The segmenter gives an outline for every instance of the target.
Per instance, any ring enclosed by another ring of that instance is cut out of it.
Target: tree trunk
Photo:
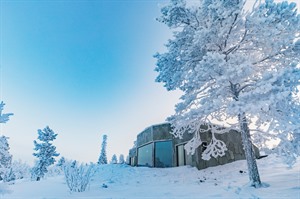
[[[247,160],[247,163],[249,175],[251,186],[253,186],[256,188],[262,187],[261,186],[261,182],[260,178],[256,161],[253,147],[250,136],[250,131],[248,127],[248,123],[247,122],[245,113],[243,113],[238,115],[239,122],[241,131],[242,140],[244,148],[246,160]]]

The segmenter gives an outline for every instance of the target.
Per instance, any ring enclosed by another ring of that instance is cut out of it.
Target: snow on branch
[[[4,105],[5,105],[3,101],[0,103],[0,123],[5,123],[9,120],[9,116],[12,116],[14,114],[12,113],[2,114],[3,109]]]
[[[186,144],[185,143],[184,149],[186,150],[187,154],[189,154],[193,155],[198,147],[202,144],[201,138],[200,137],[199,132],[196,132],[194,137]]]
[[[213,157],[215,158],[224,156],[227,149],[226,145],[223,141],[219,140],[216,139],[213,132],[212,133],[212,139],[209,145],[208,145],[206,149],[202,154],[202,159],[205,160],[210,160],[211,157]]]
[[[84,192],[88,186],[93,175],[95,174],[96,168],[94,164],[80,164],[76,161],[69,161],[64,164],[63,169],[65,176],[66,183],[70,191],[75,192]]]
[[[208,123],[198,123],[197,128],[192,130],[193,132],[194,130],[194,136],[184,147],[187,153],[193,155],[198,147],[202,144],[201,136],[200,138],[201,133],[211,133],[212,135],[212,140],[210,144],[207,148],[209,150],[205,150],[208,154],[203,156],[203,157],[207,158],[203,160],[209,160],[211,156],[215,157],[222,156],[226,153],[224,153],[227,149],[224,142],[215,138],[214,134],[221,134],[226,133],[230,130],[223,127],[214,124]]]

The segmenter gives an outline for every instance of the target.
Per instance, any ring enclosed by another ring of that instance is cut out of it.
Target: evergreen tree
[[[9,151],[9,147],[8,140],[7,142],[8,137],[2,136],[0,138],[0,180],[7,181],[11,180],[13,175],[11,172],[11,169],[12,155],[10,155]],[[0,123],[6,123],[9,119],[10,116],[14,114],[10,113],[4,114],[2,112],[5,104],[1,100],[0,107]]]
[[[8,138],[9,137],[1,136],[0,139],[0,175],[0,180],[6,181],[10,181],[9,176],[11,176],[10,170],[11,172],[12,155],[10,155],[9,150],[10,148],[7,140]]]
[[[117,163],[121,164],[124,164],[125,163],[124,156],[122,153],[119,157],[119,162]]]
[[[0,104],[0,123],[5,123],[9,120],[9,116],[14,115],[12,113],[4,114],[2,113],[4,105],[5,105],[3,102],[3,100]]]
[[[34,150],[38,152],[32,154],[38,158],[38,159],[33,169],[32,170],[32,179],[38,181],[48,172],[47,167],[53,164],[55,161],[54,157],[60,156],[58,155],[60,154],[56,152],[56,147],[52,145],[52,141],[56,139],[57,134],[47,126],[47,127],[42,130],[38,129],[38,140],[40,140],[39,144],[38,142],[34,140],[34,144],[35,146]]]
[[[161,9],[162,16],[158,20],[173,30],[173,38],[168,41],[166,53],[154,55],[158,59],[156,70],[159,74],[156,81],[163,82],[168,91],[178,89],[183,92],[180,103],[176,105],[176,113],[167,120],[172,124],[174,137],[182,138],[184,133],[193,133],[195,137],[184,146],[188,153],[193,153],[202,143],[200,134],[208,131],[212,133],[212,139],[201,157],[206,160],[211,158],[225,155],[226,145],[222,140],[218,140],[215,135],[229,132],[224,128],[218,128],[214,123],[222,124],[226,127],[240,131],[246,156],[251,186],[260,187],[261,183],[255,158],[250,134],[249,123],[257,128],[252,133],[252,137],[256,134],[256,141],[264,141],[269,139],[281,139],[284,143],[288,143],[290,139],[295,139],[300,131],[299,121],[300,115],[299,93],[298,89],[300,76],[300,71],[297,65],[300,61],[300,16],[297,12],[296,4],[286,2],[276,3],[272,0],[256,1],[251,10],[246,12],[244,8],[245,0],[201,0],[194,6],[187,5],[184,0],[171,0],[171,3]],[[203,123],[209,128],[205,130],[201,128]]]
[[[110,163],[113,164],[117,164],[118,162],[116,154],[115,153],[112,157],[112,158]]]
[[[107,157],[106,153],[107,139],[107,135],[103,135],[103,137],[101,149],[100,155],[97,163],[100,164],[107,164]]]

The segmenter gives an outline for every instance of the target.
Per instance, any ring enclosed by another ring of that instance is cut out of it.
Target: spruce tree
[[[32,179],[38,181],[48,172],[47,167],[53,164],[55,161],[54,157],[60,156],[58,155],[60,154],[56,152],[56,147],[52,145],[52,141],[56,139],[57,134],[47,126],[47,127],[42,130],[38,129],[38,140],[40,140],[39,144],[38,142],[34,140],[34,144],[35,146],[34,150],[38,152],[32,154],[38,158],[36,164],[32,170]]]
[[[107,164],[107,157],[106,153],[107,139],[107,135],[103,135],[103,137],[101,149],[100,155],[97,163],[100,164]]]

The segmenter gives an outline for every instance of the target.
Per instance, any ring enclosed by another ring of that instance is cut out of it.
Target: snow
[[[14,184],[6,186],[0,183],[1,188],[5,187],[8,190],[3,190],[0,194],[0,198],[7,199],[16,199],[20,198],[25,199],[48,199],[57,198],[61,199],[68,198],[168,198],[265,198],[279,198],[300,199],[300,157],[293,168],[288,168],[286,164],[282,163],[282,160],[273,155],[257,161],[262,181],[270,186],[257,189],[249,186],[248,181],[247,166],[245,160],[238,161],[225,165],[199,170],[193,167],[188,166],[169,168],[157,168],[133,167],[117,164],[99,165],[98,170],[92,179],[91,183],[85,192],[78,193],[70,192],[66,184],[63,176],[49,177],[38,182],[26,179],[18,180]]]

